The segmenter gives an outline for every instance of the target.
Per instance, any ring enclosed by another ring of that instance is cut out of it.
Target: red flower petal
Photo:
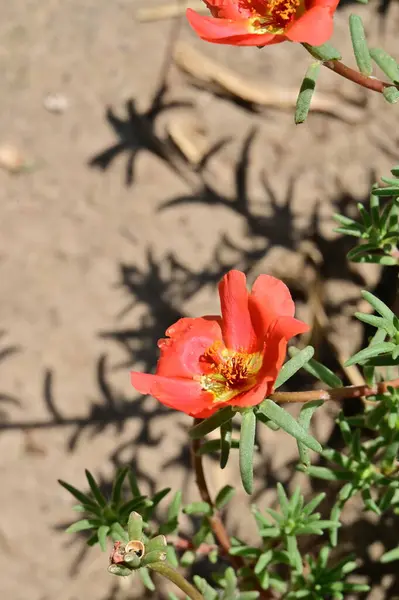
[[[240,19],[247,18],[251,16],[251,12],[243,7],[235,0],[224,0],[221,3],[221,0],[204,0],[205,3],[214,17],[218,18],[222,18],[235,20]]]
[[[158,345],[161,351],[161,355],[157,367],[157,374],[169,377],[184,377],[192,379],[194,375],[202,372],[200,368],[199,361],[200,356],[217,340],[222,340],[222,333],[218,318],[209,318],[182,318],[169,328],[166,332],[169,338],[159,340]]]
[[[219,284],[219,291],[222,315],[222,327],[223,337],[226,347],[230,349],[252,351],[257,346],[257,342],[250,315],[249,308],[249,294],[246,287],[246,277],[244,273],[236,270],[232,270],[225,275]]]
[[[321,45],[329,40],[333,33],[333,15],[330,9],[323,6],[315,6],[307,11],[286,30],[285,34],[287,38],[295,42],[304,42],[316,46]]]
[[[309,330],[309,326],[305,323],[295,318],[286,316],[283,316],[278,318],[274,326],[272,335],[288,340],[295,336],[306,332]]]
[[[210,17],[199,14],[192,9],[187,9],[186,14],[188,21],[197,34],[203,39],[210,42],[242,46],[262,46],[280,42],[286,39],[282,36],[276,36],[273,34],[257,34],[249,31],[249,23],[248,19],[239,18],[235,20],[231,19]]]
[[[134,388],[141,393],[151,395],[165,405],[190,415],[195,415],[200,412],[212,407],[213,396],[209,392],[203,391],[199,383],[192,380],[167,377],[156,375],[145,374],[136,372],[131,372],[131,382]]]
[[[294,317],[295,311],[295,305],[292,299],[291,294],[287,286],[280,280],[272,276],[261,274],[263,275],[258,276],[253,285],[251,295],[267,306],[270,310],[274,312],[276,316],[283,315]]]
[[[266,396],[269,387],[269,382],[265,380],[261,383],[255,386],[249,390],[233,398],[228,404],[233,406],[244,407],[249,407],[254,406],[262,402]]]

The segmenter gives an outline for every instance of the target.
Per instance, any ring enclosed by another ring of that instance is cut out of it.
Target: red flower
[[[267,275],[257,277],[250,294],[246,288],[246,278],[244,273],[233,270],[225,275],[219,285],[222,317],[208,316],[197,318],[182,318],[166,330],[167,338],[158,341],[161,354],[155,375],[131,372],[131,383],[140,393],[152,395],[165,405],[199,418],[206,418],[225,405],[244,407],[258,405],[271,391],[286,354],[287,342],[291,337],[308,330],[308,326],[293,317],[295,306],[288,289],[282,281]]]
[[[192,27],[201,38],[207,41],[222,44],[250,46],[262,46],[279,43],[287,40],[311,44],[317,46],[326,42],[331,36],[333,32],[333,15],[340,0],[204,0],[213,17],[200,15],[192,9],[187,9],[187,17]]]

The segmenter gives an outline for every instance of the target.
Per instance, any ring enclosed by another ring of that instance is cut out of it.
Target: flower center
[[[270,0],[266,1],[252,0],[245,0],[256,15],[251,18],[253,31],[257,33],[269,32],[278,34],[283,33],[286,28],[297,16],[299,11],[304,8],[304,0]]]
[[[262,354],[258,353],[249,354],[241,351],[228,350],[221,341],[217,341],[205,351],[200,360],[204,373],[200,378],[200,382],[203,389],[214,394],[214,402],[226,402],[242,392],[252,388],[257,382],[257,375],[262,365]]]

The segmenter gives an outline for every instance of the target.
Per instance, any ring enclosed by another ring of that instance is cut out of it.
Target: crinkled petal
[[[169,377],[184,377],[191,378],[197,374],[201,374],[200,362],[199,361],[201,355],[217,340],[222,340],[222,333],[218,318],[204,317],[202,318],[182,318],[169,328],[165,334],[171,337],[159,340],[158,345],[161,351],[161,355],[157,367],[157,374]]]
[[[307,11],[286,30],[285,34],[288,39],[295,42],[307,43],[316,46],[321,45],[329,40],[333,33],[333,15],[330,9],[323,6],[315,6]]]
[[[235,0],[223,0],[223,2],[220,0],[204,0],[206,5],[214,17],[217,18],[234,19],[232,20],[247,18],[251,16],[251,12],[242,5],[240,9],[240,4]]]
[[[251,295],[259,301],[277,316],[289,316],[293,317],[295,312],[295,305],[292,299],[291,294],[287,286],[281,280],[269,275],[263,274],[258,276],[253,285]]]
[[[222,327],[223,339],[227,348],[235,350],[252,350],[256,344],[256,338],[251,319],[249,308],[249,295],[246,285],[246,277],[243,272],[235,270],[230,270],[223,278],[219,284],[219,292],[221,305],[222,319]]]
[[[198,382],[192,380],[153,375],[136,372],[131,372],[131,382],[134,388],[141,393],[151,395],[166,406],[183,412],[190,415],[195,415],[203,411],[212,406],[213,395],[203,390]]]
[[[286,39],[282,36],[277,36],[273,34],[256,34],[249,30],[250,20],[241,18],[237,19],[218,18],[201,15],[191,9],[187,9],[186,14],[188,20],[191,26],[199,36],[201,38],[207,41],[222,44],[245,46],[262,46],[280,42]]]

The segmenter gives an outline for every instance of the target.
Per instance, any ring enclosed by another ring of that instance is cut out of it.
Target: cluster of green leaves
[[[383,93],[385,100],[392,104],[399,101],[399,63],[381,48],[369,48],[363,23],[360,16],[352,14],[349,18],[349,27],[353,50],[359,72],[367,77],[373,76],[373,60],[384,73],[392,83],[385,86]],[[340,52],[330,44],[326,43],[317,47],[304,43],[303,45],[316,61],[308,67],[298,95],[295,114],[295,124],[302,124],[308,116],[320,69],[320,65],[324,62],[342,59]]]
[[[376,367],[390,367],[391,374],[398,372],[394,367],[399,366],[399,319],[389,307],[373,294],[364,290],[361,295],[376,311],[378,315],[373,315],[366,313],[355,313],[356,317],[363,322],[371,326],[377,328],[375,334],[370,338],[368,346],[355,354],[346,362],[346,366],[357,364],[363,368],[363,373],[366,381],[370,386],[377,380],[383,380],[381,372]]]
[[[59,480],[60,484],[80,502],[72,508],[76,511],[83,514],[83,518],[70,525],[66,531],[72,533],[91,531],[91,535],[87,540],[88,546],[94,546],[97,542],[104,552],[107,548],[107,538],[112,541],[125,543],[129,541],[127,530],[129,518],[132,511],[136,511],[142,516],[145,539],[149,539],[157,535],[177,532],[181,500],[181,495],[179,491],[173,498],[169,507],[166,521],[158,531],[151,521],[158,505],[170,491],[170,488],[162,489],[151,498],[141,494],[135,474],[126,466],[117,470],[110,499],[105,497],[92,474],[86,469],[86,476],[89,486],[89,492],[83,492],[67,482]],[[139,573],[143,583],[149,590],[154,591],[155,587],[145,566],[139,569]],[[167,555],[173,552],[173,548],[168,546]],[[128,494],[123,492],[126,486]]]
[[[349,260],[360,263],[375,263],[387,266],[398,266],[399,260],[399,165],[390,170],[394,177],[381,177],[386,186],[375,185],[372,190],[369,210],[361,203],[357,204],[360,215],[360,220],[356,221],[343,215],[334,215],[335,220],[341,225],[335,231],[347,235],[359,238],[362,242],[347,254]]]
[[[92,534],[87,543],[90,547],[98,543],[102,550],[106,552],[106,541],[108,537],[113,541],[126,541],[126,529],[130,513],[136,511],[140,512],[145,522],[149,522],[153,516],[156,508],[163,498],[170,492],[170,488],[166,488],[157,493],[151,499],[140,493],[136,477],[129,467],[118,469],[116,474],[110,499],[105,497],[92,474],[87,470],[85,471],[90,491],[86,494],[65,481],[59,480],[60,484],[80,502],[72,508],[77,512],[83,513],[84,517],[75,522],[67,529],[68,534],[91,530]],[[123,489],[126,479],[128,483],[129,499],[124,498]]]
[[[380,515],[388,511],[399,514],[399,480],[397,476],[399,471],[399,389],[390,385],[384,376],[388,375],[392,378],[398,378],[399,352],[399,319],[382,301],[369,292],[363,292],[363,296],[375,310],[377,315],[366,313],[355,313],[358,319],[376,328],[374,335],[370,338],[368,346],[357,353],[346,362],[348,366],[358,364],[362,369],[365,380],[370,387],[375,390],[375,394],[369,395],[363,413],[346,418],[341,412],[337,419],[345,445],[345,451],[341,453],[331,448],[325,448],[321,454],[327,462],[327,466],[300,466],[299,469],[304,470],[311,476],[321,479],[342,484],[337,494],[337,499],[331,513],[331,520],[338,522],[346,501],[359,494],[363,501],[364,509]],[[382,559],[385,562],[399,559],[399,548],[386,553]],[[337,543],[336,530],[331,531],[331,543],[334,547]],[[383,387],[377,386],[385,380]]]
[[[259,546],[251,546],[236,538],[232,539],[230,554],[243,560],[243,566],[234,573],[231,568],[221,575],[213,574],[211,583],[197,577],[194,581],[206,600],[228,600],[237,598],[246,599],[258,598],[259,593],[254,587],[279,593],[288,599],[301,598],[312,600],[323,600],[328,597],[341,600],[345,593],[367,591],[368,585],[346,582],[347,576],[357,567],[351,556],[332,567],[329,560],[330,550],[328,544],[322,548],[318,555],[302,557],[298,537],[313,535],[321,536],[327,531],[335,530],[341,525],[334,520],[322,520],[320,512],[314,512],[326,496],[323,492],[306,504],[298,487],[289,499],[282,485],[278,483],[277,490],[280,511],[269,508],[263,513],[254,505],[252,509],[259,533],[260,542]]]

